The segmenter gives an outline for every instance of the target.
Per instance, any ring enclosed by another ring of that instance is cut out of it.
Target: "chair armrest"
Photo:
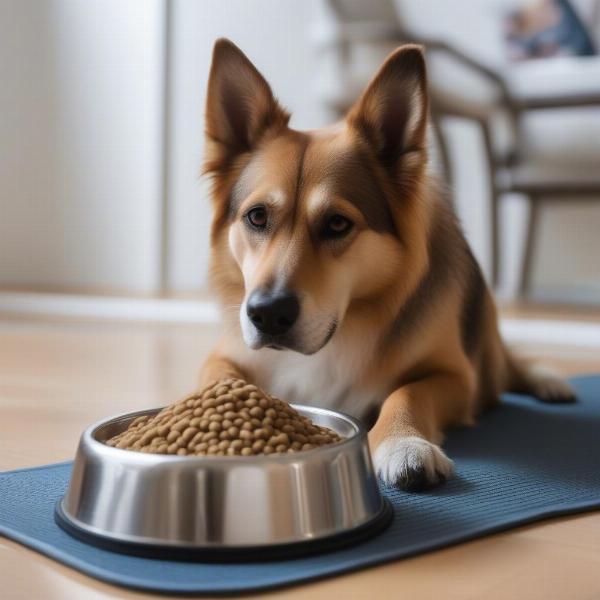
[[[495,84],[504,92],[508,93],[505,80],[498,72],[486,65],[478,61],[458,48],[442,40],[421,38],[414,41],[425,46],[427,51],[439,51],[447,54],[461,64],[483,76],[491,82]]]
[[[313,46],[320,51],[351,45],[357,43],[368,43],[395,42],[399,44],[407,41],[401,35],[396,24],[376,21],[361,21],[359,22],[345,23],[335,22],[313,27],[311,31],[311,35]]]
[[[525,98],[520,98],[512,93],[505,78],[498,72],[478,61],[458,48],[453,46],[442,40],[421,38],[415,41],[424,45],[428,51],[439,51],[445,53],[461,64],[483,76],[499,88],[501,95],[501,101],[505,108],[517,112],[550,108],[561,108],[595,106],[600,106],[600,90],[573,94],[562,94],[551,95],[547,94]],[[466,113],[464,116],[469,117]]]
[[[521,99],[511,98],[511,103],[515,110],[521,111],[544,109],[595,106],[600,106],[600,91],[587,94],[547,96],[549,95]]]

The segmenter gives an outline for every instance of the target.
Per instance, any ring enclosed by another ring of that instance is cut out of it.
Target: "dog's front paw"
[[[397,486],[405,490],[414,491],[435,485],[446,480],[453,471],[453,463],[438,446],[420,437],[405,437],[389,438],[383,441],[375,450],[373,460],[378,475],[384,483]]]

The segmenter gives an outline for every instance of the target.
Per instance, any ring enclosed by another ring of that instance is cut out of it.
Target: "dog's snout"
[[[270,291],[258,289],[253,292],[248,299],[246,308],[248,317],[257,329],[263,333],[271,335],[280,335],[286,333],[293,325],[297,320],[300,310],[300,305],[297,296],[293,293],[285,290],[281,291]]]

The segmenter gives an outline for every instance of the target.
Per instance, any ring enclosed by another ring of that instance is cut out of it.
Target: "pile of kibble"
[[[264,454],[292,453],[338,442],[342,439],[337,433],[327,428],[316,425],[309,419],[301,415],[288,404],[239,379],[227,379],[211,384],[200,394],[192,396],[165,408],[155,415],[143,416],[134,420],[126,430],[107,441],[108,445],[124,449],[152,453],[186,455],[246,456]]]

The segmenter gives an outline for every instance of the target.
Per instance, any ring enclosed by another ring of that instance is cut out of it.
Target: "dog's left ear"
[[[267,131],[286,126],[290,116],[276,101],[268,83],[250,61],[237,46],[224,37],[215,42],[209,79],[206,106],[206,122],[207,154],[204,172],[215,172],[228,165],[231,160],[242,153],[251,151]]]
[[[350,126],[369,143],[384,166],[392,170],[396,167],[401,156],[408,152],[425,149],[428,104],[426,70],[422,47],[415,45],[405,45],[393,52],[387,59],[362,95],[348,113],[347,120]]]

